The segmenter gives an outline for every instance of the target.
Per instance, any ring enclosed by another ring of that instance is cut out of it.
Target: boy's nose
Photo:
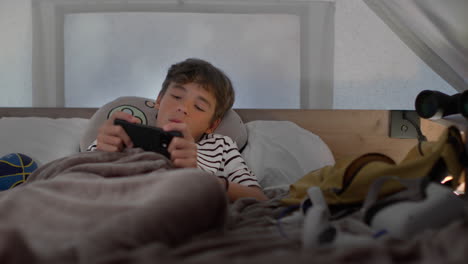
[[[182,112],[185,116],[187,114],[186,107],[183,105],[179,105],[177,109],[178,112]]]

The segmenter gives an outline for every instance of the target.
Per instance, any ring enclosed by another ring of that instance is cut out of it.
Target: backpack
[[[459,130],[454,126],[449,126],[442,134],[437,141],[429,141],[420,142],[411,149],[399,164],[386,155],[378,153],[369,153],[356,157],[338,160],[334,165],[327,166],[309,173],[290,186],[289,194],[280,201],[287,205],[300,205],[307,197],[307,190],[314,185],[320,188],[326,203],[331,207],[336,206],[353,206],[360,207],[365,199],[373,182],[382,177],[397,177],[401,179],[419,179],[440,182],[449,174],[453,177],[451,183],[454,187],[459,185],[462,180],[461,176],[468,163],[464,144]],[[406,189],[399,181],[385,181],[377,195],[379,199]]]

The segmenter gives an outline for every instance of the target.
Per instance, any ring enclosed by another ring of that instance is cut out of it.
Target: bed
[[[273,109],[235,109],[249,131],[248,144],[261,144],[243,151],[247,163],[252,166],[269,198],[265,203],[247,197],[228,204],[223,198],[222,189],[209,178],[195,170],[169,170],[167,162],[159,156],[135,150],[119,155],[79,152],[79,139],[97,108],[0,108],[0,141],[4,147],[0,153],[22,152],[36,158],[39,168],[26,183],[7,191],[0,192],[0,262],[5,263],[202,263],[210,262],[243,263],[464,263],[468,255],[468,227],[465,216],[441,228],[427,230],[407,239],[373,239],[357,219],[345,217],[336,222],[340,231],[353,238],[340,244],[314,248],[303,248],[303,216],[300,211],[287,214],[289,208],[279,201],[287,195],[288,186],[309,170],[329,164],[335,160],[371,152],[384,153],[398,162],[418,142],[414,139],[398,139],[388,137],[390,110],[295,110]],[[300,169],[288,167],[267,158],[295,143],[306,149],[290,149],[286,152]],[[445,125],[424,121],[422,125],[423,132],[431,139],[439,136]],[[269,135],[268,141],[254,140],[250,135]],[[259,150],[266,151],[263,159],[257,161]],[[274,149],[263,149],[266,143],[279,146]],[[318,153],[309,149],[327,147]],[[275,168],[264,168],[263,164],[269,164]],[[307,137],[313,143],[304,143]]]

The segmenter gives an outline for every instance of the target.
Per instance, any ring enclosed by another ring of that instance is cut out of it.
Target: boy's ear
[[[207,129],[205,133],[209,134],[214,132],[218,126],[220,124],[221,120],[219,117],[218,119],[216,119],[208,129]]]
[[[159,95],[156,100],[155,103],[154,108],[158,110],[159,110],[160,106],[161,100],[162,99],[160,95]]]

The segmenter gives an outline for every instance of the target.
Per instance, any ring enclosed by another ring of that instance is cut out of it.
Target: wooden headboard
[[[358,155],[370,152],[376,152],[383,153],[391,157],[396,161],[400,161],[412,146],[418,143],[416,139],[398,139],[389,137],[390,115],[390,111],[386,110],[307,110],[285,109],[235,109],[244,122],[256,120],[286,120],[291,121],[321,137],[328,144],[337,160],[344,157]],[[68,118],[73,117],[90,118],[97,108],[0,108],[0,117],[35,117]]]

